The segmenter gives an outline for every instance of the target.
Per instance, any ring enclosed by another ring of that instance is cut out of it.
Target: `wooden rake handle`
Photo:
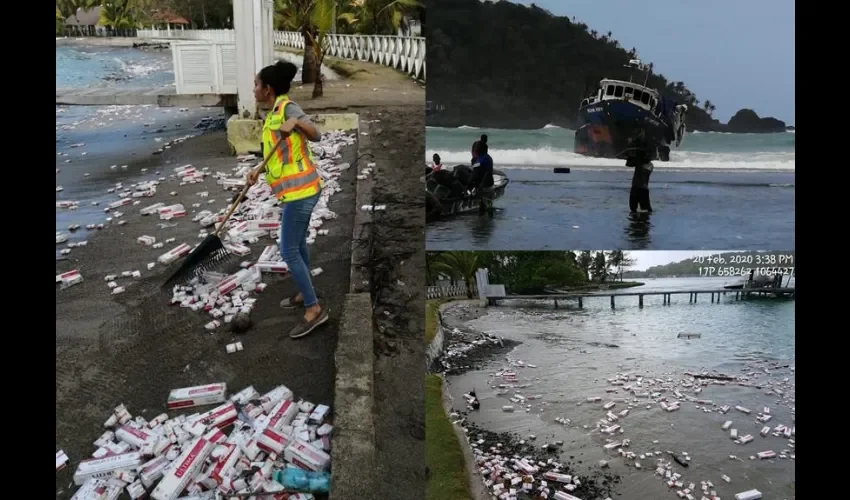
[[[244,187],[232,205],[231,205],[224,218],[213,234],[219,237],[227,222],[243,199],[252,185],[246,182]],[[285,140],[285,136],[281,136],[270,151],[265,157],[260,164],[253,168],[258,169],[266,164],[272,156],[279,148],[281,144]]]

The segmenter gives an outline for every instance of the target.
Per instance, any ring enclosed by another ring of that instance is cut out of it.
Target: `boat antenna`
[[[648,79],[650,75],[653,68],[653,66],[651,62],[650,64],[646,65],[646,71],[645,76],[644,87],[646,87],[648,83]]]

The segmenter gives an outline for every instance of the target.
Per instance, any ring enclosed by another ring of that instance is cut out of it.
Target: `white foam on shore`
[[[681,151],[673,150],[670,162],[656,162],[657,167],[688,170],[746,170],[795,171],[795,152],[772,152],[728,153]],[[575,168],[599,169],[610,168],[623,168],[624,160],[586,157],[564,149],[552,148],[532,149],[491,149],[489,153],[493,158],[497,168],[509,165],[513,168],[537,168],[557,166],[567,166]],[[466,151],[441,151],[429,149],[426,153],[426,159],[430,159],[434,153],[440,154],[444,164],[467,164],[470,160],[470,153]]]

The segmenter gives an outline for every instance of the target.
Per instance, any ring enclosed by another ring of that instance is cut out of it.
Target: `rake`
[[[228,251],[221,240],[220,235],[228,221],[251,187],[247,182],[214,232],[208,235],[193,251],[188,254],[181,265],[162,286],[163,291],[170,291],[174,286],[187,283],[196,277],[201,275],[207,271],[218,268],[224,265],[235,256]],[[284,140],[284,137],[280,137],[271,150],[257,167],[264,166],[279,147]]]

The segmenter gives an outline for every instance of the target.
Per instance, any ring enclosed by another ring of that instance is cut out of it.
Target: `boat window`
[[[615,86],[611,85],[608,85],[606,89],[606,95],[610,96],[614,95],[615,91]]]
[[[642,91],[635,89],[634,92],[634,100],[639,101],[641,100],[643,93]]]
[[[643,93],[643,95],[641,97],[641,102],[645,104],[649,104],[650,100],[650,97],[648,93]]]
[[[616,86],[614,94],[615,97],[622,97],[623,95],[624,87],[622,86]]]

